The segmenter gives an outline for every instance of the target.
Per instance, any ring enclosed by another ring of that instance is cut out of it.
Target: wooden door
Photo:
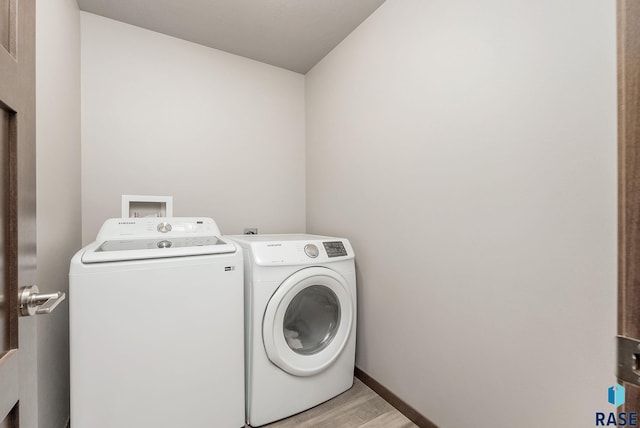
[[[640,347],[634,341],[640,340],[640,0],[618,0],[618,117],[619,139],[619,271],[618,304],[618,341],[624,340],[632,345],[625,350],[619,348],[618,363],[618,376],[626,391],[625,412],[640,412],[640,386],[635,385],[640,382]],[[625,362],[630,365],[625,373],[620,372]]]
[[[0,236],[0,428],[33,428],[37,426],[36,387],[35,323],[33,317],[18,317],[18,291],[21,286],[34,283],[36,259],[35,182],[35,0],[0,0]]]

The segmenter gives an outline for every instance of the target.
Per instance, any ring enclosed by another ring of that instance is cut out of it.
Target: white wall
[[[36,4],[36,58],[37,218],[37,249],[38,253],[37,282],[41,292],[68,291],[68,273],[70,257],[81,247],[80,164],[80,22],[78,6],[75,0],[38,0]],[[64,301],[52,314],[38,317],[38,419],[40,428],[64,428],[69,416],[69,359],[68,304]]]
[[[304,76],[272,66],[83,12],[81,16],[82,54],[82,184],[83,242],[92,241],[105,218],[120,216],[120,198],[121,194],[173,195],[175,216],[212,216],[225,234],[242,233],[244,227],[258,227],[261,233],[305,231]]]
[[[350,237],[355,247],[359,279],[359,321],[357,365],[441,427],[592,427],[596,411],[613,411],[606,401],[606,390],[614,381],[614,355],[616,276],[616,112],[615,3],[598,1],[543,0],[534,2],[501,0],[441,2],[430,0],[389,0],[307,75],[307,232]]]

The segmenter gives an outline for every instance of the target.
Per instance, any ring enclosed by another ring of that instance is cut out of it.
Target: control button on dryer
[[[319,251],[317,246],[313,244],[309,244],[305,245],[304,250],[307,256],[311,258],[315,258],[319,255]]]
[[[158,224],[157,229],[159,232],[164,233],[170,232],[172,229],[171,223],[163,222]]]

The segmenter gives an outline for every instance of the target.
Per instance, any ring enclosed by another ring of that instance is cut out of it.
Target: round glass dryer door
[[[298,292],[289,304],[285,312],[283,326],[284,337],[288,345],[294,352],[304,355],[311,355],[319,352],[331,343],[337,332],[340,322],[341,313],[338,298],[330,288],[324,285],[312,285]]]
[[[355,308],[346,281],[340,274],[327,268],[311,267],[297,272],[282,283],[268,303],[263,322],[263,338],[267,355],[272,362],[288,373],[299,376],[309,376],[323,371],[335,361],[344,348],[351,332]]]

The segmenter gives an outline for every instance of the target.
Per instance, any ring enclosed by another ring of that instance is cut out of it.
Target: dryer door
[[[270,360],[284,371],[297,376],[310,376],[323,371],[335,361],[344,349],[351,332],[355,310],[354,304],[345,279],[339,274],[331,269],[320,267],[312,267],[298,271],[283,282],[271,298],[267,306],[263,322],[263,339],[266,352]]]

